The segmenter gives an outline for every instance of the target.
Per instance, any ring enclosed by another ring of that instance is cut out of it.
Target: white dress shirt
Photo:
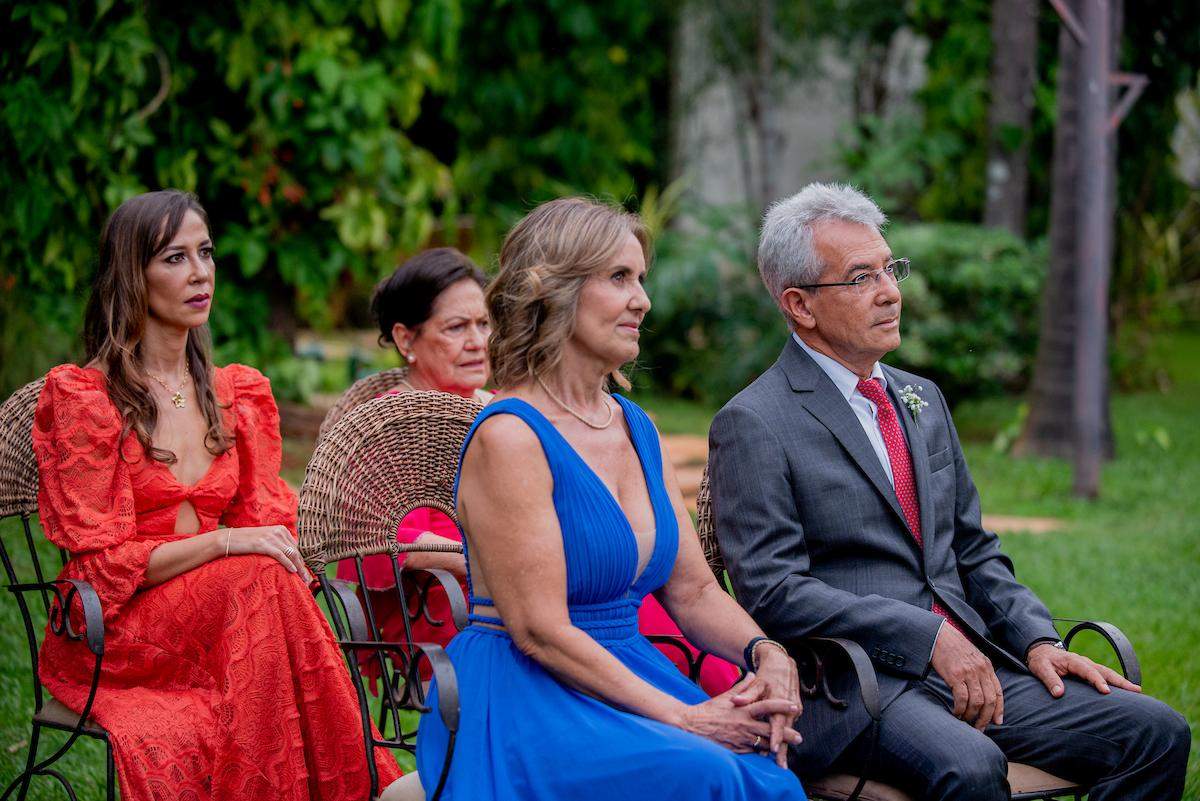
[[[894,478],[887,450],[877,419],[877,406],[858,391],[857,386],[860,379],[855,373],[834,359],[811,348],[793,331],[793,338],[830,378],[853,410],[889,480],[894,487]],[[872,365],[871,378],[880,380],[886,392],[887,381],[879,363]]]

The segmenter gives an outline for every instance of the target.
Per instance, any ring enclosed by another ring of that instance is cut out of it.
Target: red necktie
[[[881,382],[877,379],[859,380],[857,390],[877,407],[876,419],[886,447],[893,476],[894,489],[902,511],[917,544],[923,548],[919,503],[916,491],[911,459],[905,438],[895,411],[886,394]],[[961,628],[948,612],[935,598],[932,607],[933,612],[945,618],[961,632]]]

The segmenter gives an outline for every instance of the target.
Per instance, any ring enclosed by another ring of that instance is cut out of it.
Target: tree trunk
[[[1031,123],[1036,75],[1037,30],[1039,0],[995,0],[992,7],[992,45],[991,96],[989,116],[989,153],[987,165],[987,185],[984,222],[987,226],[1006,228],[1018,236],[1024,236],[1028,175],[1028,157],[1031,138]]]
[[[781,159],[781,135],[776,122],[776,111],[777,95],[774,77],[776,62],[774,25],[775,21],[775,0],[759,0],[756,37],[755,80],[757,115],[756,126],[759,171],[757,205],[760,216],[777,197],[776,177]]]
[[[1073,411],[1075,390],[1074,343],[1078,328],[1075,293],[1077,274],[1078,209],[1076,187],[1080,177],[1077,143],[1079,138],[1079,105],[1082,89],[1081,50],[1066,28],[1059,31],[1059,65],[1057,95],[1057,112],[1052,169],[1049,238],[1049,270],[1044,288],[1039,328],[1039,339],[1029,400],[1029,413],[1023,432],[1013,448],[1016,455],[1071,459],[1074,453],[1075,416]],[[1104,395],[1103,438],[1105,455],[1111,458],[1113,447],[1106,375]],[[1082,0],[1069,0],[1068,4],[1078,14]],[[1110,137],[1108,164],[1112,163],[1115,139]],[[1114,48],[1120,37],[1113,37]]]

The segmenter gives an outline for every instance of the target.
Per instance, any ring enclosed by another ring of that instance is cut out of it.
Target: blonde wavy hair
[[[493,324],[488,346],[495,386],[509,388],[554,370],[561,361],[563,344],[574,330],[578,301],[583,285],[591,275],[609,265],[629,233],[639,241],[648,265],[652,257],[649,234],[639,217],[620,208],[591,199],[572,196],[540,204],[515,225],[505,239],[499,255],[499,271],[485,295]],[[617,370],[609,378],[622,389],[629,389],[629,381]]]

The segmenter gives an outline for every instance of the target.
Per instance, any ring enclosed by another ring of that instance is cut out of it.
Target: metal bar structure
[[[1119,126],[1150,81],[1145,75],[1119,72],[1111,75],[1111,85],[1124,87],[1127,89],[1114,106],[1108,121],[1108,134],[1114,134]]]
[[[1110,266],[1106,257],[1107,228],[1113,224],[1109,207],[1108,126],[1111,63],[1109,0],[1083,0],[1079,14],[1086,42],[1082,49],[1082,77],[1078,150],[1081,167],[1077,191],[1077,228],[1076,335],[1074,345],[1074,370],[1076,382],[1073,400],[1075,422],[1074,475],[1073,489],[1076,496],[1092,498],[1098,497],[1103,453],[1103,431],[1107,377],[1107,303]]]
[[[1069,5],[1067,5],[1066,0],[1048,0],[1075,41],[1078,46],[1086,46],[1087,42],[1087,37],[1079,20]]]

